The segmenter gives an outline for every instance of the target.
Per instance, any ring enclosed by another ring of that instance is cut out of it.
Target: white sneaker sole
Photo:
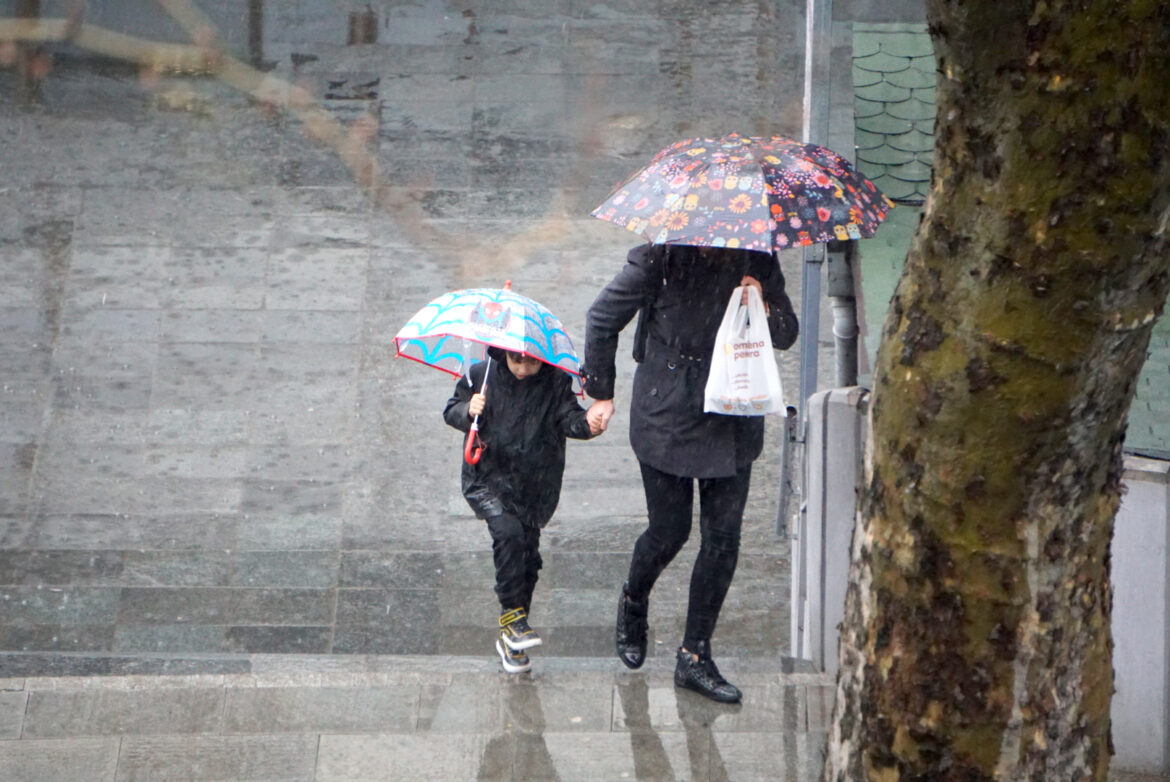
[[[502,665],[506,672],[513,673],[519,673],[527,671],[531,669],[531,660],[527,664],[519,665],[511,661],[505,645],[501,643],[502,639],[497,639],[496,644],[496,649],[501,661]]]
[[[500,637],[508,647],[514,651],[521,651],[542,645],[542,638],[536,637],[514,642],[506,636]]]

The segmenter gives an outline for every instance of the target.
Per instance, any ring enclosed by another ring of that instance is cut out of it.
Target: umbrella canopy
[[[401,328],[394,338],[397,354],[458,376],[465,374],[470,364],[483,359],[489,346],[528,355],[569,373],[574,379],[574,389],[580,390],[579,359],[560,320],[541,304],[511,290],[509,282],[503,289],[486,288],[459,290],[443,294],[426,305]]]
[[[696,246],[730,247],[767,252],[835,240],[870,238],[894,204],[870,180],[858,173],[848,161],[830,149],[780,136],[746,137],[733,134],[719,138],[684,139],[659,152],[650,163],[623,183],[590,214],[639,234],[656,244],[673,243]]]

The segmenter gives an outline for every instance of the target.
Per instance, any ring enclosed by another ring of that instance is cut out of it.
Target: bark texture
[[[1109,554],[1113,518],[1121,496],[1121,450],[1127,414],[1154,321],[1165,304],[1170,277],[1166,230],[1170,212],[1170,6],[1158,0],[927,0],[939,70],[933,190],[887,319],[875,372],[871,449],[857,529],[840,647],[841,671],[824,777],[825,781],[1105,780],[1111,753],[1109,712],[1112,689]]]

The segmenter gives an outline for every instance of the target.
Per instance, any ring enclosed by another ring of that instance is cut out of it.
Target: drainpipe
[[[823,144],[828,140],[830,105],[828,90],[823,86],[828,84],[832,43],[832,0],[806,0],[805,74],[803,104],[803,140],[807,143]],[[825,246],[817,244],[805,247],[802,280],[800,396],[799,402],[800,422],[797,435],[802,443],[805,437],[808,400],[817,389],[821,271],[825,256]]]
[[[817,388],[821,279],[822,266],[825,259],[824,245],[816,244],[803,248],[800,324],[800,363],[798,408],[789,408],[790,419],[786,423],[780,470],[779,502],[775,524],[777,535],[788,535],[792,498],[798,494],[803,497],[803,446],[806,434],[808,401]],[[829,124],[829,96],[827,90],[816,86],[828,84],[831,48],[832,0],[806,0],[805,71],[803,98],[803,117],[802,138],[807,143],[823,143],[827,139]]]
[[[858,371],[858,336],[859,332],[853,270],[856,241],[838,241],[828,244],[828,287],[827,294],[831,303],[833,315],[833,331],[835,351],[835,387],[856,386]]]

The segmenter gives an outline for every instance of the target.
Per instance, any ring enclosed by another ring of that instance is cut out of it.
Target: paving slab
[[[73,692],[60,691],[32,692],[27,704],[22,737],[32,739],[118,735],[169,734],[216,732],[222,725],[224,706],[222,693],[215,690],[161,690],[117,691],[102,690]]]
[[[336,687],[324,686],[241,688],[228,690],[223,716],[225,733],[346,733],[354,731],[389,732],[403,732],[414,730],[420,694],[418,686],[412,685]]]
[[[88,739],[23,741],[0,741],[0,765],[5,771],[5,778],[14,782],[73,782],[82,779],[98,782],[114,782],[119,758],[119,738],[96,738]]]
[[[27,700],[27,692],[19,691],[0,691],[0,740],[20,739]]]
[[[118,780],[128,782],[201,782],[205,780],[280,780],[311,782],[314,778],[314,769],[319,738],[315,735],[280,735],[276,736],[142,736],[128,737],[123,740],[118,758]]]

